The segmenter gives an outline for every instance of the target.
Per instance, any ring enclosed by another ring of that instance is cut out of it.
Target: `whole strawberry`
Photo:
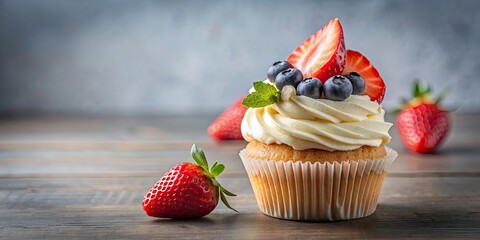
[[[413,93],[414,98],[410,101],[404,101],[404,105],[397,116],[397,127],[401,140],[407,149],[419,153],[430,153],[436,150],[445,138],[449,130],[450,125],[449,120],[449,115],[447,111],[443,110],[438,106],[445,94],[441,94],[435,101],[431,95],[431,89],[425,84],[416,81],[414,84]]]
[[[229,204],[226,199],[225,195],[232,196],[237,196],[222,187],[216,179],[224,170],[224,165],[217,162],[209,169],[208,163],[203,150],[193,145],[191,151],[192,156],[197,164],[186,162],[176,165],[171,169],[147,192],[142,203],[142,206],[147,215],[154,217],[182,219],[203,217],[214,210],[218,203],[219,197],[226,206],[235,211]]]

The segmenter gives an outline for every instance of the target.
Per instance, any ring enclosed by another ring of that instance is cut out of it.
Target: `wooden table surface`
[[[160,238],[171,239],[326,239],[427,238],[479,239],[480,232],[480,114],[456,114],[453,118],[453,129],[448,140],[439,153],[434,155],[418,155],[409,153],[401,146],[395,129],[390,130],[393,137],[390,146],[398,150],[399,156],[391,168],[383,187],[376,213],[364,219],[327,223],[311,223],[277,220],[260,213],[244,168],[238,156],[239,150],[247,144],[242,141],[215,143],[209,139],[205,130],[213,117],[101,117],[97,118],[73,117],[2,117],[0,121],[0,239],[73,239],[116,238],[133,239]],[[239,214],[229,210],[221,204],[208,216],[200,219],[183,221],[151,218],[145,215],[141,207],[141,202],[145,193],[167,170],[180,161],[190,161],[189,151],[193,142],[204,149],[210,161],[217,160],[224,163],[227,168],[219,181],[239,196],[230,199],[230,203],[239,210]]]

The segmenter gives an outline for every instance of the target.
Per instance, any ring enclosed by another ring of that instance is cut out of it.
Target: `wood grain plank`
[[[93,179],[39,180],[35,179],[11,180],[0,180],[0,220],[3,224],[0,230],[1,235],[13,238],[37,238],[62,239],[66,237],[95,238],[151,238],[161,237],[168,239],[210,238],[215,239],[282,239],[301,238],[344,239],[407,238],[429,238],[433,237],[473,239],[480,234],[480,189],[476,187],[480,182],[480,178],[435,178],[419,179],[387,178],[376,213],[365,219],[331,223],[306,223],[273,219],[261,214],[255,204],[255,200],[247,179],[222,179],[225,184],[238,193],[239,197],[231,199],[230,203],[240,210],[240,214],[236,214],[221,206],[204,219],[184,221],[158,220],[145,216],[139,204],[144,193],[155,180],[154,178],[114,179]],[[461,205],[456,199],[462,199]]]
[[[400,206],[393,204],[385,204],[379,205],[377,212],[368,218],[356,220],[331,223],[310,223],[278,220],[268,217],[257,212],[244,212],[237,214],[225,211],[217,211],[202,219],[178,221],[174,220],[157,220],[145,217],[136,207],[94,207],[87,209],[74,206],[67,208],[58,208],[55,212],[43,211],[37,212],[33,215],[28,212],[15,212],[7,210],[0,216],[0,220],[6,220],[4,216],[9,215],[8,224],[0,228],[0,235],[14,239],[28,239],[32,238],[51,239],[106,239],[206,239],[357,239],[403,239],[407,238],[418,239],[446,238],[459,239],[478,239],[479,230],[474,224],[479,225],[478,215],[472,215],[469,208],[460,207],[456,210],[446,209],[442,207],[449,202],[437,202],[440,206],[435,208],[433,212],[424,210],[424,206],[413,203]],[[466,226],[465,222],[472,223]]]
[[[154,176],[166,171],[178,162],[191,161],[189,147],[185,146],[185,149],[156,151],[70,151],[0,151],[0,177],[11,176],[17,174],[24,176],[52,175],[57,174],[63,175],[70,174],[100,174],[121,176],[118,174],[141,176]],[[401,149],[399,151],[399,156],[390,169],[390,174],[416,174],[420,175],[453,173],[457,175],[462,173],[470,176],[480,174],[480,147],[471,152],[465,151],[450,151],[447,147],[438,154],[421,155],[413,154]],[[234,174],[245,174],[244,168],[238,155],[239,150],[243,148],[245,143],[239,142],[235,143],[230,143],[229,147],[219,146],[199,145],[205,149],[208,159],[226,164],[228,172]]]
[[[206,129],[215,116],[181,117],[153,116],[127,117],[129,116],[118,117],[96,117],[74,116],[29,116],[31,117],[12,118],[0,117],[0,140],[18,142],[27,141],[47,141],[58,142],[72,140],[112,141],[133,140],[152,140],[181,141],[186,136],[190,139],[209,140]]]
[[[36,157],[35,154],[25,154],[21,158],[3,157],[0,152],[0,176],[20,174],[22,175],[35,174],[83,174],[87,173],[98,174],[118,174],[118,173],[147,175],[151,174],[156,175],[162,174],[175,165],[181,162],[188,161],[193,161],[188,150],[181,151],[168,151],[158,152],[156,155],[147,157],[136,157],[134,154],[127,157],[118,153],[113,156],[98,156],[94,154],[89,156],[79,153],[72,156],[71,153],[64,158],[62,153],[56,153],[52,155],[41,157]],[[243,165],[238,155],[238,151],[208,151],[207,156],[210,161],[218,161],[227,165],[226,173],[245,173]]]
[[[0,169],[0,175],[24,174],[84,174],[88,172],[112,174],[124,173],[129,176],[134,168],[134,175],[144,174],[146,168],[151,174],[153,169],[163,171],[180,159],[189,160],[186,154],[193,143],[197,143],[217,160],[233,165],[234,169],[241,169],[237,153],[246,143],[242,141],[237,141],[218,143],[210,140],[204,130],[213,117],[154,117],[96,118],[39,117],[31,119],[0,119],[0,162],[4,167]],[[480,170],[480,142],[476,140],[480,132],[480,128],[475,127],[476,120],[480,120],[480,114],[455,114],[454,119],[454,128],[449,138],[438,154],[420,155],[408,152],[400,143],[395,127],[391,131],[392,141],[389,145],[399,152],[399,156],[390,173],[445,174],[451,172],[456,174],[463,173],[469,176],[477,174]],[[142,163],[137,166],[128,163],[135,158]],[[171,152],[178,152],[178,158],[172,157]],[[392,116],[388,116],[389,120],[393,121]],[[165,131],[171,133],[164,136]],[[35,159],[42,159],[41,163]]]
[[[117,150],[146,151],[158,149],[184,148],[195,142],[204,144],[215,145],[206,134],[206,128],[214,117],[210,116],[188,117],[115,117],[94,118],[82,117],[64,117],[60,116],[38,117],[13,119],[9,118],[0,118],[0,150],[103,150]],[[480,114],[453,114],[453,127],[449,139],[445,145],[452,145],[454,150],[464,151],[464,145],[475,143],[480,130],[475,123],[480,121]],[[395,127],[390,130],[392,137],[391,146],[397,149],[402,148]],[[394,122],[393,115],[387,115],[387,121]],[[467,150],[478,149],[478,145],[468,147]],[[222,146],[229,146],[229,144],[222,144]]]
[[[76,205],[80,204],[81,198],[78,197],[84,193],[107,192],[111,192],[118,195],[119,192],[124,190],[131,191],[138,191],[142,193],[137,195],[136,202],[140,202],[145,192],[160,178],[158,177],[107,178],[98,177],[94,178],[36,179],[38,178],[10,179],[0,179],[0,193],[4,196],[10,194],[30,194],[29,197],[36,197],[44,194],[48,199],[39,201],[45,204],[72,204]],[[455,177],[457,178],[443,177],[409,178],[399,178],[387,176],[382,191],[382,197],[415,198],[452,198],[450,199],[480,197],[480,188],[478,188],[480,181],[480,177]],[[253,193],[248,179],[243,177],[219,178],[219,181],[240,195],[248,195],[251,203],[254,203]],[[0,204],[17,204],[21,202],[15,201],[0,202]],[[62,199],[63,202],[48,202],[50,199]],[[30,199],[25,199],[26,204],[34,204]],[[70,200],[64,201],[66,197]]]
[[[238,153],[246,142],[215,143],[209,139],[204,130],[214,117],[128,117],[114,118],[62,117],[54,116],[23,118],[0,118],[0,239],[20,239],[41,238],[54,239],[77,238],[100,239],[110,238],[129,239],[157,238],[174,239],[319,239],[449,238],[458,239],[477,239],[480,234],[480,145],[478,141],[480,114],[454,114],[454,128],[448,140],[438,154],[420,155],[409,153],[402,147],[394,127],[391,132],[393,138],[390,146],[399,151],[399,156],[386,179],[377,212],[366,219],[331,223],[303,223],[273,219],[260,214]],[[165,171],[178,162],[191,159],[188,152],[194,141],[206,150],[208,159],[224,162],[228,167],[219,181],[240,195],[229,202],[242,212],[236,215],[222,205],[206,218],[187,221],[157,220],[145,216],[140,206],[143,195]],[[392,115],[386,118],[392,121]]]

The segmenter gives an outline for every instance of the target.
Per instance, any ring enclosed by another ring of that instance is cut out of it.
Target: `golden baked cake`
[[[382,145],[378,147],[367,146],[363,146],[354,150],[346,151],[329,151],[314,149],[300,150],[296,150],[285,144],[266,144],[253,140],[246,146],[244,153],[246,156],[253,159],[269,159],[277,161],[281,161],[288,159],[293,161],[310,162],[312,163],[317,162],[323,163],[327,162],[331,163],[336,162],[341,162],[355,160],[369,160],[386,157],[387,153],[384,146]]]
[[[241,129],[244,139],[250,143],[239,153],[250,179],[260,210],[267,215],[280,219],[311,221],[328,221],[354,219],[371,215],[375,210],[384,178],[397,153],[386,145],[391,138],[388,132],[392,124],[384,121],[385,112],[381,105],[386,87],[378,72],[363,55],[355,51],[345,50],[342,28],[338,19],[334,19],[299,46],[286,60],[276,62],[269,68],[266,81],[256,82],[243,104],[249,107],[242,121]]]

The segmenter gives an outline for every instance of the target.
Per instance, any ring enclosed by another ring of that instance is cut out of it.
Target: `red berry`
[[[204,216],[214,210],[218,203],[219,197],[226,206],[236,211],[227,202],[225,195],[232,196],[236,196],[228,191],[220,185],[216,179],[224,170],[224,165],[217,162],[209,169],[203,150],[192,145],[192,156],[197,164],[186,162],[176,165],[171,169],[147,192],[142,203],[142,206],[147,215],[154,217],[179,219],[184,218],[196,218]]]
[[[363,95],[368,95],[372,101],[382,102],[386,91],[386,87],[384,82],[380,75],[373,65],[371,64],[369,60],[360,53],[356,51],[351,50],[347,50],[346,57],[346,62],[345,67],[343,70],[343,75],[347,74],[351,72],[355,72],[359,74],[364,78],[365,82],[365,90],[363,91]]]
[[[445,138],[449,130],[449,118],[446,112],[438,108],[436,104],[421,103],[421,104],[412,107],[408,107],[402,110],[397,117],[397,126],[400,137],[405,146],[411,151],[421,153],[429,153],[435,150]]]
[[[308,38],[299,46],[293,51],[287,59],[293,66],[302,71],[305,78],[315,77],[324,82],[330,77],[341,73],[345,64],[345,47],[343,30],[339,20],[335,18],[314,34]]]
[[[246,111],[248,108],[242,105],[242,100],[246,97],[243,96],[236,101],[222,113],[219,116],[207,129],[208,134],[215,140],[242,140],[243,138],[241,132],[241,123]]]
[[[185,162],[175,166],[164,175],[150,190],[145,196],[142,205],[147,215],[155,217],[166,218],[195,218],[204,216],[210,213],[217,205],[219,197],[218,192],[218,187],[213,185],[212,181],[205,175],[203,169],[199,166],[190,162]]]

